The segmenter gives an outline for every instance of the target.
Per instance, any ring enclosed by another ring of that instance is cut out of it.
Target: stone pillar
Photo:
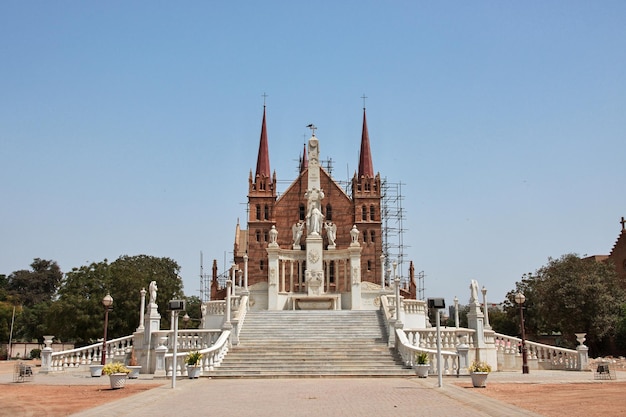
[[[455,317],[454,315],[455,321],[455,325],[456,329],[458,329],[460,325],[459,318],[459,301],[457,296],[455,296],[454,299],[454,305]]]
[[[381,293],[384,293],[385,291],[385,271],[384,267],[385,263],[385,255],[381,255],[380,257],[381,265]]]
[[[167,376],[167,372],[165,368],[165,354],[167,353],[168,349],[164,344],[160,344],[155,350],[155,365],[154,378],[163,378]]]
[[[486,297],[487,289],[483,286],[481,291],[483,296],[483,301],[484,309],[483,307],[484,315],[484,325],[485,329],[491,329],[491,327],[489,323],[488,312],[488,306]]]
[[[457,353],[459,358],[459,362],[458,375],[469,375],[469,346],[465,343],[464,336],[459,336],[459,343],[456,347]]]
[[[54,336],[48,335],[50,336],[44,336],[44,344],[46,346],[42,349],[41,356],[41,368],[40,373],[48,373],[52,371],[51,356],[53,350],[51,346]]]
[[[243,257],[244,263],[244,289],[245,295],[249,295],[248,284],[248,256],[246,253]]]
[[[279,253],[280,249],[277,244],[270,244],[267,249],[268,257],[268,310],[283,310],[282,306],[278,307],[278,292],[279,286],[278,282],[279,268]]]
[[[231,280],[227,280],[226,283],[227,289],[226,287],[225,314],[224,323],[221,330],[232,330],[231,317],[231,294],[232,284],[233,284]]]
[[[395,299],[396,307],[395,305],[396,315],[396,323],[395,327],[398,328],[403,328],[403,324],[401,318],[401,309],[402,297],[400,297],[400,280],[398,277],[394,277],[395,291]],[[394,276],[395,274],[395,267],[394,269]]]
[[[140,292],[140,316],[139,325],[137,329],[135,330],[138,332],[142,331],[146,328],[144,327],[145,305],[145,301],[146,291],[144,287]]]
[[[576,337],[579,344],[576,348],[578,355],[578,366],[577,370],[582,371],[586,371],[589,365],[588,360],[588,347],[583,344],[586,339],[586,333],[575,333]]]
[[[358,242],[356,244],[352,243],[348,249],[350,256],[350,271],[351,289],[350,289],[351,303],[350,310],[359,310],[362,308],[361,303],[362,300],[361,295],[361,252],[362,248]]]

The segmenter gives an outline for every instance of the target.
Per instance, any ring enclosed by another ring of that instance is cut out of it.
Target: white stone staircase
[[[294,311],[248,311],[239,339],[241,344],[230,349],[220,366],[210,373],[210,377],[225,378],[332,377],[393,377],[414,375],[413,371],[404,367],[396,353],[388,348],[378,311],[341,311],[298,310]]]

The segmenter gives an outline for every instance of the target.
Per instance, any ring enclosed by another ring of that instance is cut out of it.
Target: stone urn
[[[188,365],[187,368],[188,379],[195,379],[199,378],[202,368],[199,366],[192,365]]]
[[[486,387],[486,383],[489,372],[471,372],[471,376],[473,387],[478,388],[484,388]]]
[[[91,377],[100,377],[102,374],[102,370],[104,366],[99,364],[89,365],[90,373]]]
[[[120,389],[125,387],[125,382],[128,375],[129,374],[123,373],[114,373],[109,375],[111,389]]]
[[[130,371],[128,375],[128,379],[138,379],[142,366],[140,365],[132,366],[134,365],[130,365],[126,366]]]

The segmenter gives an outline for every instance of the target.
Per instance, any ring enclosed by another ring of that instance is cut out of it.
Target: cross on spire
[[[624,217],[621,217],[621,221],[620,222],[622,226],[622,231],[626,230],[626,221]]]
[[[266,98],[269,96],[264,92],[262,95],[262,96],[264,100],[264,108],[266,104]]]
[[[366,105],[366,100],[368,97],[363,94],[364,95],[360,97],[363,99],[363,109],[365,109]]]
[[[310,128],[312,132],[312,136],[315,136],[315,130],[317,129],[315,125],[311,124],[310,124],[307,126],[306,127]]]

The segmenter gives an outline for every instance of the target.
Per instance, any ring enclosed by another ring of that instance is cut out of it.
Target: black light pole
[[[527,350],[525,340],[525,328],[523,312],[523,305],[525,301],[525,296],[520,292],[515,295],[515,302],[519,305],[520,313],[521,338],[522,342],[522,347],[521,345],[522,353],[522,370],[523,374],[528,374],[529,370],[527,360]]]
[[[108,318],[108,314],[111,307],[113,303],[113,299],[108,292],[107,295],[103,298],[102,303],[104,306],[105,311],[104,330],[103,343],[101,359],[101,365],[106,365],[106,344],[107,338]]]

